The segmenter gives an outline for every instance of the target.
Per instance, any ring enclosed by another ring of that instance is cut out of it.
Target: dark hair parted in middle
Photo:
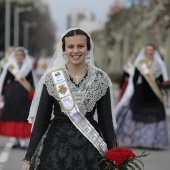
[[[156,46],[152,44],[146,44],[145,47],[151,46],[151,48],[152,46],[154,50],[156,50]]]
[[[86,36],[87,40],[87,46],[88,52],[91,48],[90,42],[90,38],[83,30],[79,29],[74,29],[76,30],[72,30],[67,33],[62,39],[62,50],[65,51],[65,38],[68,37],[69,37],[77,35],[82,35]]]

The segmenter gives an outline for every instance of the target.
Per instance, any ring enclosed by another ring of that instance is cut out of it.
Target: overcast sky
[[[67,22],[66,21],[69,11],[73,9],[86,10],[93,13],[95,16],[96,20],[100,22],[104,21],[107,17],[107,16],[109,9],[113,4],[115,0],[46,0],[46,3],[49,5],[51,13],[52,18],[57,27],[57,35],[61,36],[61,33],[67,29],[66,24],[67,26]]]

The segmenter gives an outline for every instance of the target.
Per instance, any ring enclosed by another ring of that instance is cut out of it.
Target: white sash
[[[69,118],[78,130],[93,144],[102,155],[104,155],[107,150],[108,150],[107,147],[106,143],[105,143],[98,133],[86,118],[79,110],[72,94],[68,83],[64,72],[62,68],[60,68],[60,69],[52,71],[51,74],[52,79],[54,84],[55,92],[58,97],[60,101],[59,101],[61,106],[65,112],[65,113]]]

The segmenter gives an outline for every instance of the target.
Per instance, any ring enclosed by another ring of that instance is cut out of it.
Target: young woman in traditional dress
[[[105,72],[94,66],[93,55],[93,45],[92,40],[88,34],[79,28],[73,28],[68,30],[63,34],[59,43],[55,54],[43,77],[41,78],[31,107],[29,119],[30,122],[34,122],[34,125],[30,142],[25,158],[25,162],[22,170],[26,170],[28,168],[30,170],[64,170],[95,170],[100,169],[99,164],[99,157],[105,152],[113,146],[113,143],[116,139],[112,119],[112,104],[111,81]],[[98,123],[94,120],[94,116],[96,109],[98,116]],[[52,113],[54,114],[54,118],[50,121]],[[114,124],[115,126],[115,120],[113,117]],[[34,121],[35,115],[36,116],[35,123]]]
[[[0,135],[3,136],[10,137],[14,137],[17,139],[16,144],[12,147],[15,148],[26,148],[26,144],[25,140],[26,138],[30,138],[30,135],[31,125],[28,123],[27,118],[29,114],[30,105],[31,100],[31,96],[29,95],[32,95],[35,87],[36,81],[34,74],[32,70],[32,62],[30,58],[26,49],[22,47],[18,47],[13,51],[10,57],[10,59],[3,69],[0,79],[0,97],[1,103],[4,103],[3,106],[0,118]]]

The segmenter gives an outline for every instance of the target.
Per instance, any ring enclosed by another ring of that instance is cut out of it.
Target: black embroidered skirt
[[[69,119],[54,119],[49,127],[47,131],[42,138],[30,162],[30,166],[29,170],[98,170],[100,169],[99,164],[100,156],[101,156],[97,149],[87,140],[71,122]]]

